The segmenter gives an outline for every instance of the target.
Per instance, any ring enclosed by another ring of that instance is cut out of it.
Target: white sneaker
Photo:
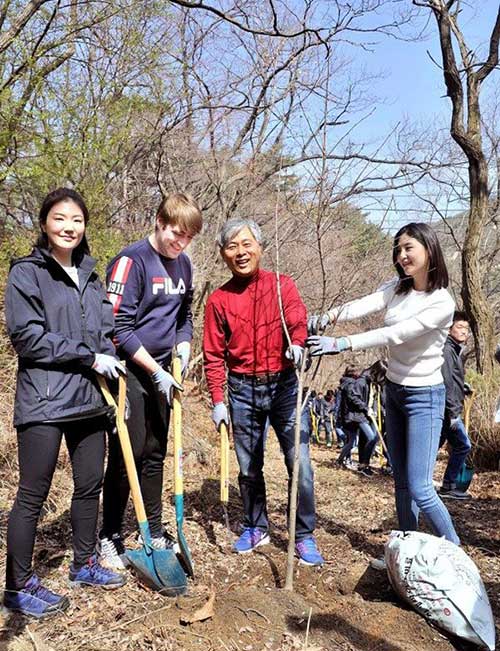
[[[151,537],[151,545],[153,549],[160,550],[172,549],[175,554],[180,554],[180,548],[177,542],[168,535],[164,535],[160,537]],[[144,545],[143,544],[142,536],[141,537],[140,533],[137,540],[140,545]]]
[[[99,561],[101,564],[109,569],[118,570],[125,570],[129,563],[126,557],[125,549],[121,537],[115,533],[111,539],[105,537],[98,540],[96,548]]]
[[[386,571],[387,569],[387,565],[384,557],[382,556],[383,557],[375,558],[371,559],[369,565],[374,569],[378,571]]]

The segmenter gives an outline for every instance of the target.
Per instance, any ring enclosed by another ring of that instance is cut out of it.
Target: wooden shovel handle
[[[121,447],[137,519],[139,523],[145,523],[147,519],[132,449],[127,427],[125,421],[126,378],[120,374],[119,381],[118,406],[116,403],[109,389],[104,377],[98,374],[97,378],[104,397],[108,405],[116,408],[116,423]]]
[[[221,448],[220,469],[220,496],[221,502],[228,504],[229,480],[229,443],[227,426],[223,420],[220,426],[220,444]]]
[[[174,480],[174,494],[179,496],[183,494],[182,443],[182,408],[180,398],[180,391],[174,387],[173,394],[172,408],[173,430]],[[172,360],[172,375],[179,384],[182,384],[181,363],[180,357],[174,356]]]

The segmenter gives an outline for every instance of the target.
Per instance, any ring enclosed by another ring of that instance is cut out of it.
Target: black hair
[[[69,188],[59,188],[46,195],[42,203],[39,213],[39,220],[40,232],[35,246],[49,250],[49,243],[47,234],[43,231],[42,226],[45,226],[48,215],[53,206],[60,202],[67,201],[72,201],[81,209],[84,219],[85,227],[89,220],[89,212],[82,196],[74,190]],[[81,260],[84,254],[90,254],[89,246],[85,234],[80,242],[73,252],[73,261]]]
[[[456,310],[453,315],[453,323],[457,322],[458,321],[464,321],[468,323],[469,323],[469,319],[467,313],[464,311],[460,310]]]
[[[447,288],[449,283],[449,277],[441,248],[436,233],[428,224],[412,222],[402,227],[396,234],[394,238],[392,260],[400,279],[400,281],[396,290],[396,294],[407,294],[414,286],[414,282],[412,277],[406,275],[401,265],[396,261],[399,253],[399,239],[404,235],[414,238],[424,246],[428,254],[429,265],[426,292],[430,292],[436,289]]]

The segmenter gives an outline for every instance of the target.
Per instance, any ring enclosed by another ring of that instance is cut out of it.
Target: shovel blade
[[[128,550],[126,553],[127,558],[144,584],[167,596],[175,596],[185,593],[187,589],[187,582],[186,575],[177,558],[176,554],[171,549],[159,550],[143,547],[142,549],[134,550]]]

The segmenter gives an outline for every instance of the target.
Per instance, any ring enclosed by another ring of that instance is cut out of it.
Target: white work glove
[[[126,369],[120,361],[110,355],[96,353],[92,368],[95,372],[109,379],[118,379],[120,373],[126,376]]]
[[[291,344],[288,348],[285,353],[285,357],[293,362],[294,366],[300,370],[302,362],[302,358],[304,350],[302,346]]]
[[[322,315],[313,315],[309,317],[307,325],[308,330],[308,334],[312,335],[316,335],[322,333],[331,322],[330,317],[326,313]]]
[[[228,427],[229,423],[229,416],[228,411],[226,405],[222,402],[220,402],[215,404],[213,408],[211,417],[218,431],[220,430],[221,423],[224,422]]]
[[[314,335],[310,335],[306,341],[306,345],[309,347],[311,356],[316,356],[336,354],[349,350],[351,347],[349,339],[345,337],[340,337],[338,338]]]
[[[171,374],[162,368],[161,368],[153,373],[152,373],[151,377],[159,392],[166,396],[167,401],[170,407],[172,402],[173,389],[176,388],[181,391],[183,391],[183,387],[175,380]]]
[[[189,361],[190,360],[191,346],[189,342],[185,341],[176,345],[177,354],[181,361],[181,374],[183,379],[188,369]]]

